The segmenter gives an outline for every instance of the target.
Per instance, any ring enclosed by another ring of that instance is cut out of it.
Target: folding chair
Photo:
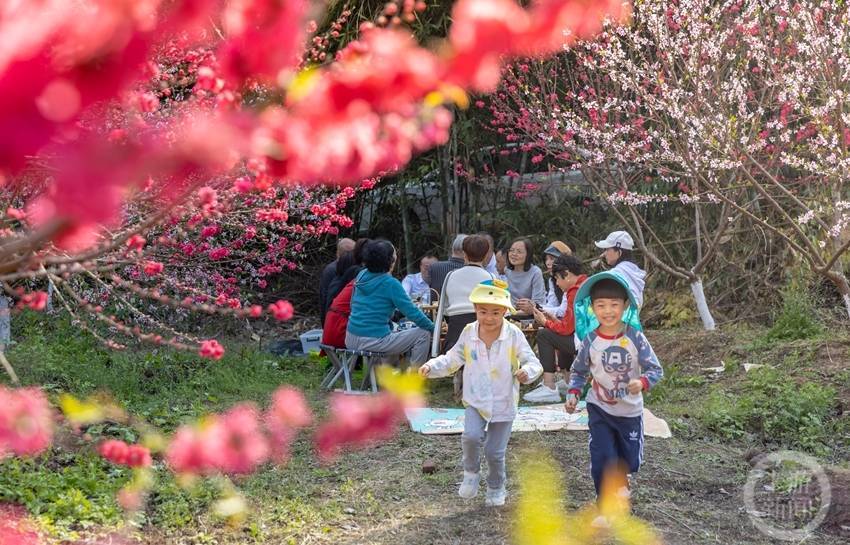
[[[343,349],[320,344],[333,366],[320,384],[323,389],[331,390],[342,375],[345,385],[344,393],[365,393],[366,382],[370,381],[372,393],[378,391],[374,367],[374,360],[380,361],[386,353],[358,350]],[[366,373],[360,390],[353,389],[352,384],[353,369],[358,357],[362,357]]]

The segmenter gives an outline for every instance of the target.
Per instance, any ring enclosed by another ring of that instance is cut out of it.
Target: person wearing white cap
[[[634,249],[634,241],[627,231],[614,231],[609,234],[605,240],[594,242],[597,247],[604,250],[603,256],[611,271],[620,275],[626,280],[639,308],[643,306],[643,294],[645,283],[646,272],[636,265],[633,260],[632,253]]]

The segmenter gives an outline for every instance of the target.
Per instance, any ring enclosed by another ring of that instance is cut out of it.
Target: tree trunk
[[[691,282],[690,286],[696,303],[697,309],[703,324],[705,330],[709,331],[713,331],[716,327],[714,319],[707,304],[701,279],[698,276],[697,280]]]
[[[850,317],[850,283],[842,270],[831,270],[825,271],[821,270],[820,272],[830,280],[835,285],[841,296],[849,319]]]
[[[403,231],[404,253],[405,257],[407,274],[413,273],[415,268],[410,232],[410,222],[408,214],[408,205],[406,191],[407,187],[402,185],[399,193],[401,208],[402,225]]]

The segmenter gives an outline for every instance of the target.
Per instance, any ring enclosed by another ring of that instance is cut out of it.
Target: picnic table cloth
[[[576,412],[572,414],[566,413],[563,404],[528,406],[520,406],[512,427],[512,432],[571,430],[588,430],[588,418],[585,401],[581,401]],[[406,410],[406,417],[413,431],[428,435],[435,434],[462,434],[464,423],[464,408],[417,408]],[[644,408],[644,434],[651,437],[668,438],[672,436],[670,429],[666,422],[652,414],[648,409]]]

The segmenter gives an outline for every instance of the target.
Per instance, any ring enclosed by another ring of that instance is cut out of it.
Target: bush
[[[116,491],[129,479],[129,471],[109,464],[93,453],[57,453],[53,456],[44,455],[34,459],[9,458],[0,464],[0,501],[22,505],[46,527],[59,536],[74,537],[73,532],[85,529],[95,525],[116,525],[122,520],[124,513],[115,500]]]
[[[761,441],[818,453],[823,453],[829,440],[827,425],[836,401],[835,389],[812,383],[797,384],[776,370],[765,368],[752,371],[743,383],[742,393],[735,395],[716,388],[712,391],[700,416],[700,421],[709,429],[725,438],[738,438],[747,433],[755,434]]]
[[[789,287],[783,293],[783,305],[772,326],[765,335],[764,340],[768,342],[777,341],[786,341],[813,338],[821,334],[824,329],[817,319],[815,306],[812,300],[805,291]]]

